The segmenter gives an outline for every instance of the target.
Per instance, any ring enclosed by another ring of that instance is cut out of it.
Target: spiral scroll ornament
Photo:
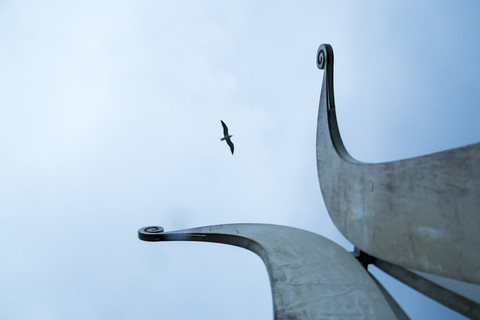
[[[324,50],[321,49],[323,48],[319,48],[317,55],[317,67],[320,69],[324,69],[325,65],[325,54]]]
[[[146,233],[159,233],[164,232],[164,228],[160,226],[148,226],[150,227],[145,227],[143,231]]]

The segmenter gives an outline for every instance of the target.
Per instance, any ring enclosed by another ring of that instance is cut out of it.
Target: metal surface
[[[147,227],[139,230],[139,238],[146,241],[202,241],[222,243],[242,247],[259,255],[265,264],[269,275],[272,292],[275,319],[405,319],[406,315],[390,296],[348,252],[328,239],[313,233],[291,227],[263,224],[230,224],[224,225],[209,226],[164,233],[154,227]]]
[[[472,319],[480,319],[480,304],[440,285],[402,267],[390,263],[380,259],[375,259],[374,263],[378,268],[420,292],[426,295],[444,305]]]
[[[421,277],[426,279],[438,285],[472,301],[480,306],[480,285],[475,284],[461,281],[436,275],[434,275],[411,269],[409,271],[413,272]]]
[[[320,98],[317,131],[317,167],[323,198],[331,218],[339,230],[357,247],[368,254],[405,267],[473,283],[480,284],[480,238],[478,234],[480,227],[480,144],[474,144],[424,156],[384,163],[363,163],[350,156],[344,146],[339,131],[336,118],[333,88],[333,49],[325,44],[318,49],[317,60],[318,67],[325,70]]]

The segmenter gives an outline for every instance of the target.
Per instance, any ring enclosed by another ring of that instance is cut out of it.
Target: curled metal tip
[[[138,231],[138,235],[139,239],[146,241],[159,241],[159,236],[161,237],[162,236],[164,232],[164,228],[160,226],[148,226],[146,227],[140,228]]]
[[[317,67],[320,69],[325,69],[333,67],[333,50],[330,44],[323,44],[319,46],[317,53],[316,59]]]
[[[324,69],[325,65],[325,53],[322,49],[322,47],[320,47],[317,53],[317,67],[320,69]]]
[[[168,232],[164,232],[164,228],[160,226],[148,226],[138,229],[138,235],[139,239],[145,241],[206,241],[207,236],[204,234],[199,234],[191,231],[192,229],[183,230]]]
[[[164,232],[164,228],[160,226],[150,226],[142,228],[140,230],[147,233],[159,233]]]

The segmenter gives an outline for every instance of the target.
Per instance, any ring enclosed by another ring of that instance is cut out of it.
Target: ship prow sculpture
[[[324,71],[317,125],[317,170],[322,193],[329,215],[338,229],[355,247],[355,254],[350,253],[326,238],[307,231],[284,226],[257,224],[234,224],[209,226],[165,233],[161,227],[146,227],[139,230],[139,238],[146,241],[202,241],[224,243],[245,248],[258,254],[266,265],[271,284],[275,319],[404,319],[408,317],[384,288],[367,270],[368,264],[373,263],[389,274],[445,305],[471,318],[480,318],[480,238],[477,234],[480,229],[480,143],[413,158],[383,163],[363,163],[350,156],[343,144],[336,120],[333,84],[333,51],[330,45],[324,43],[317,52],[317,66]],[[445,285],[443,279],[455,279],[454,285]],[[468,286],[473,295],[464,293],[463,286]]]

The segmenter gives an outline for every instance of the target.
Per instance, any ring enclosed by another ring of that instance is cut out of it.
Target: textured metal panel
[[[317,131],[317,162],[318,174],[323,197],[330,216],[339,230],[356,246],[369,254],[401,266],[469,282],[480,284],[480,238],[478,234],[480,227],[480,144],[474,144],[424,156],[384,163],[363,163],[352,158],[344,147],[337,125],[333,88],[333,49],[328,45],[321,45],[316,58],[318,67],[325,70],[320,98]]]

